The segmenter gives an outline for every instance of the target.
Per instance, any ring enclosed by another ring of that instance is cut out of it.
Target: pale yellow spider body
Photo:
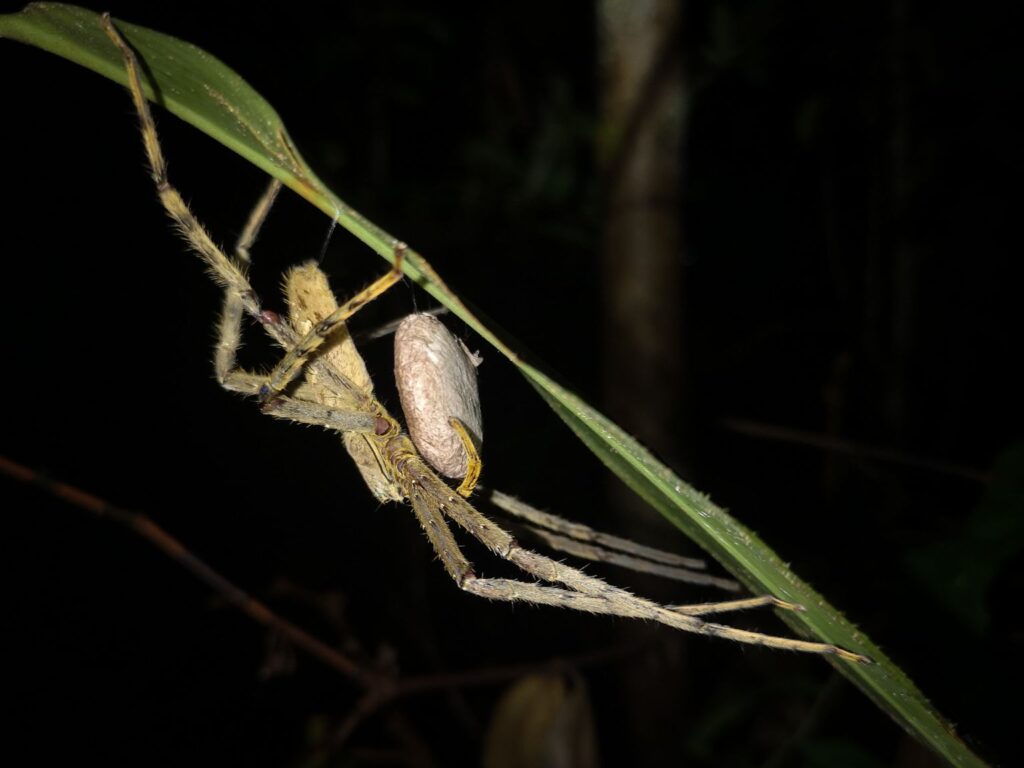
[[[332,335],[329,342],[318,352],[322,366],[309,366],[294,392],[296,399],[318,402],[339,410],[364,411],[383,408],[375,401],[373,384],[365,364],[346,326],[342,325]],[[312,262],[289,270],[285,280],[285,292],[290,323],[299,334],[305,335],[337,309],[338,305],[323,272]],[[383,453],[384,446],[378,436],[362,432],[348,431],[341,434],[348,452],[374,496],[381,501],[402,501],[403,497],[388,468]],[[353,389],[340,389],[323,375],[323,366],[332,369],[353,385]]]

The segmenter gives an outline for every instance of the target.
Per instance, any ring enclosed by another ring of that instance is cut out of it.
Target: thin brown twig
[[[338,751],[351,736],[362,722],[383,706],[385,700],[371,690],[366,693],[359,699],[345,718],[333,731],[313,752],[311,763],[317,764],[330,755]]]
[[[983,470],[943,460],[898,450],[795,429],[783,426],[742,419],[725,419],[723,423],[726,428],[751,437],[814,447],[828,451],[917,468],[937,473],[957,476],[983,484],[991,483],[991,475]]]
[[[542,670],[576,669],[609,661],[633,654],[650,643],[645,642],[614,646],[566,657],[499,667],[482,668],[468,671],[431,675],[420,675],[398,680],[390,696],[393,699],[452,688],[462,688],[493,684],[520,677]]]
[[[585,666],[601,663],[632,654],[647,646],[649,642],[641,642],[607,648],[567,657],[500,667],[483,668],[461,672],[432,675],[421,675],[397,680],[390,691],[368,691],[356,704],[339,726],[314,749],[312,763],[336,751],[348,740],[359,725],[378,710],[400,698],[454,688],[472,687],[499,683],[541,671],[575,670]]]
[[[404,747],[403,754],[406,764],[411,768],[434,768],[436,763],[427,744],[404,713],[397,710],[392,710],[386,714],[384,721],[387,732],[400,744]]]
[[[543,669],[576,668],[614,659],[636,652],[638,647],[616,647],[548,661],[478,669],[452,673],[419,675],[401,678],[365,667],[278,615],[265,604],[254,598],[202,560],[146,515],[117,507],[103,499],[69,484],[49,478],[45,474],[0,455],[0,473],[39,488],[57,498],[87,511],[99,518],[109,519],[125,526],[155,546],[219,594],[229,603],[259,623],[287,638],[299,648],[361,686],[365,691],[352,710],[324,746],[333,749],[345,742],[362,722],[386,705],[400,698],[451,689],[499,683]]]
[[[812,736],[842,690],[845,681],[843,677],[833,670],[829,677],[821,687],[813,701],[802,716],[798,726],[778,747],[761,766],[761,768],[778,768],[788,763],[795,750]]]
[[[0,455],[0,472],[23,482],[39,487],[57,498],[91,512],[98,517],[112,520],[129,528],[151,543],[221,595],[228,602],[259,623],[281,634],[308,653],[347,677],[367,688],[379,688],[380,682],[377,675],[365,669],[349,658],[275,613],[266,605],[248,594],[191,552],[178,540],[164,530],[146,515],[119,508],[100,498],[69,484],[51,479],[39,472]]]

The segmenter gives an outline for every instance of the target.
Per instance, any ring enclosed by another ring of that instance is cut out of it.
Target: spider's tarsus
[[[806,607],[801,604],[789,601],[783,600],[779,598],[774,598],[774,606],[778,609],[790,611],[796,613],[802,613],[807,611]]]
[[[850,651],[844,649],[834,645],[831,653],[838,656],[844,660],[864,665],[870,665],[874,663],[870,657]]]

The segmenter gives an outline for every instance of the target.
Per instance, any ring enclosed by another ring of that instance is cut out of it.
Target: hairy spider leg
[[[837,657],[850,662],[871,663],[867,657],[830,644],[784,638],[703,621],[696,615],[737,609],[770,603],[784,609],[798,610],[799,606],[785,601],[762,598],[694,606],[694,615],[687,613],[687,606],[667,607],[637,596],[572,567],[520,547],[512,536],[473,508],[465,499],[453,493],[413,450],[393,441],[395,451],[391,458],[400,469],[397,475],[421,525],[441,559],[446,570],[460,588],[472,594],[496,600],[557,606],[586,612],[652,620],[691,633],[719,637],[747,644]],[[547,584],[509,579],[479,578],[463,554],[444,520],[445,515],[478,540],[493,553]],[[561,584],[568,588],[552,587],[551,583]]]
[[[289,324],[271,312],[265,312],[243,269],[249,247],[273,201],[273,195],[266,193],[257,205],[239,242],[245,255],[239,258],[240,264],[235,263],[217,246],[201,223],[196,219],[178,191],[168,180],[166,160],[163,155],[154,121],[144,94],[136,56],[115,28],[108,13],[100,17],[103,29],[122,55],[128,78],[129,90],[140,121],[140,129],[151,175],[162,205],[189,246],[205,263],[215,281],[225,287],[226,297],[220,324],[221,335],[215,353],[218,377],[224,376],[224,387],[247,394],[259,394],[266,378],[232,368],[240,336],[241,310],[260,323],[273,340],[285,349],[293,349],[299,338]],[[374,413],[361,411],[352,412],[278,395],[265,404],[264,411],[275,417],[328,426],[342,430],[354,430],[374,433],[380,431],[380,422]],[[339,387],[355,388],[337,372],[323,366],[323,373]]]

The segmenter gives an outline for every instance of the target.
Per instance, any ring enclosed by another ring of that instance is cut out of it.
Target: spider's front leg
[[[214,352],[215,378],[226,389],[248,395],[258,395],[267,380],[267,376],[247,371],[237,365],[237,352],[241,345],[243,305],[241,298],[230,286],[226,286]],[[382,429],[372,414],[357,410],[333,407],[325,403],[280,395],[263,403],[263,412],[278,418],[327,428],[342,432],[357,432],[378,433]],[[252,211],[234,249],[233,265],[242,273],[251,263],[250,251],[269,212],[282,186],[280,181],[273,179]],[[264,325],[274,325],[277,336],[295,335],[276,314],[261,310],[260,315]]]
[[[257,320],[261,320],[261,309],[257,298],[243,271],[216,245],[206,230],[191,211],[179,192],[169,181],[166,161],[163,154],[155,124],[145,96],[140,75],[140,66],[135,54],[115,28],[109,14],[102,14],[101,19],[102,28],[123,57],[131,97],[139,118],[144,147],[152,178],[162,205],[191,249],[204,261],[216,281],[225,286],[238,301],[244,311]],[[286,338],[274,336],[279,343],[286,343]],[[267,328],[272,336],[276,330]]]
[[[237,366],[237,352],[241,345],[241,323],[244,310],[242,298],[231,285],[225,285],[223,305],[217,328],[218,332],[214,350],[214,365],[217,381],[226,389],[248,395],[257,395],[265,380],[264,376],[247,371]],[[269,212],[281,188],[281,181],[273,179],[251,212],[247,222],[235,245],[233,265],[243,275],[251,263],[250,251]],[[270,321],[274,319],[260,310],[260,315]]]
[[[287,349],[293,349],[298,341],[290,325],[271,313],[264,311],[244,271],[249,259],[248,252],[276,196],[279,185],[273,181],[255,208],[236,246],[234,259],[227,256],[216,244],[185,203],[181,195],[168,179],[166,162],[160,144],[157,130],[143,92],[139,64],[134,53],[117,31],[107,14],[100,17],[103,28],[123,57],[128,78],[129,90],[139,118],[145,152],[160,201],[190,247],[208,266],[215,279],[225,287],[225,298],[214,356],[217,379],[226,389],[257,396],[265,385],[265,378],[238,368],[236,358],[241,336],[241,317],[243,312],[256,319],[276,342]],[[314,402],[307,402],[278,395],[264,405],[267,413],[284,418],[321,425],[341,431],[362,431],[376,434],[380,427],[374,415],[356,410],[333,408]],[[325,377],[334,385],[343,387],[349,385],[332,371],[325,371]]]

